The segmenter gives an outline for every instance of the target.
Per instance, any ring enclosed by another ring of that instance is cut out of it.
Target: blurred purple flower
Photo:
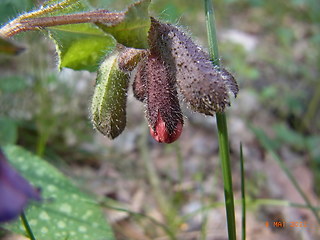
[[[3,152],[0,147],[0,223],[6,222],[12,220],[20,215],[24,208],[27,204],[30,199],[40,201],[41,199],[40,194],[38,190],[31,186],[31,184],[18,173],[8,162]]]

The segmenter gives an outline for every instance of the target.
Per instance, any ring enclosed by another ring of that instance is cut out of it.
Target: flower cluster
[[[148,34],[149,50],[142,50],[123,48],[118,50],[120,54],[114,54],[103,62],[98,73],[98,78],[92,106],[92,117],[95,127],[101,132],[111,138],[117,137],[125,128],[125,110],[128,82],[128,75],[121,76],[120,72],[131,72],[135,67],[133,89],[134,96],[145,104],[146,115],[152,137],[159,142],[170,143],[178,139],[181,134],[183,126],[183,115],[181,111],[178,93],[193,111],[212,116],[217,112],[223,112],[230,103],[229,94],[236,96],[239,90],[234,77],[226,70],[213,65],[208,54],[192,41],[184,32],[172,25],[162,23],[151,17],[151,26]],[[114,58],[118,59],[116,68],[114,62]]]
[[[213,66],[208,54],[206,53],[198,46],[183,32],[171,25],[162,23],[152,18],[149,34],[149,43],[150,47],[148,56],[141,61],[138,67],[133,86],[134,94],[138,100],[143,101],[146,106],[146,113],[150,128],[150,132],[154,139],[160,142],[170,143],[176,140],[181,134],[183,123],[183,118],[180,107],[178,97],[178,88],[184,99],[193,110],[208,115],[214,115],[215,112],[220,112],[224,111],[225,107],[230,104],[229,95],[230,92],[236,96],[238,92],[238,86],[233,76],[224,69],[220,69]]]

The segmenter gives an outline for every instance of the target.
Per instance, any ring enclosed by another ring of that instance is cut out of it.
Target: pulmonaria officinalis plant
[[[184,100],[194,111],[212,116],[216,112],[223,112],[226,106],[230,104],[229,94],[238,95],[238,86],[232,75],[224,69],[213,66],[208,55],[183,32],[173,25],[162,23],[151,17],[151,26],[148,35],[149,49],[144,51],[131,49],[122,51],[122,57],[118,59],[118,71],[132,70],[137,65],[134,78],[133,87],[134,96],[145,104],[146,114],[152,137],[159,142],[170,143],[179,138],[183,127],[183,116],[180,108],[178,92],[180,92]],[[111,138],[118,136],[125,127],[125,101],[129,78],[126,74],[117,73],[115,77],[109,76],[102,82],[99,73],[105,69],[103,62],[98,72],[98,78],[92,108],[93,123],[99,131]],[[113,54],[105,61],[116,61]],[[97,97],[97,93],[102,91],[105,95]],[[98,105],[100,107],[99,111],[95,111]],[[96,115],[100,116],[98,121]],[[104,84],[101,88],[100,84]]]

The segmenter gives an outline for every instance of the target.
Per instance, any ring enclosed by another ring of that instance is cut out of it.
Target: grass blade
[[[236,226],[235,219],[234,202],[231,170],[229,152],[229,147],[227,125],[226,117],[225,113],[216,113],[217,125],[218,128],[219,146],[220,157],[223,175],[224,189],[226,208],[228,231],[229,240],[236,240]],[[206,23],[208,34],[209,49],[212,60],[214,65],[220,65],[218,47],[215,26],[214,10],[212,0],[204,0],[205,5]]]

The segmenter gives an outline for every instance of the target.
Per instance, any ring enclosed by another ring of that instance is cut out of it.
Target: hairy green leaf
[[[49,30],[50,35],[55,41],[60,60],[59,64],[59,68],[66,67],[71,68],[75,70],[81,70],[96,71],[99,64],[105,55],[109,53],[115,48],[116,44],[115,39],[111,36],[104,33],[99,29],[95,27],[91,24],[76,24],[74,25],[68,25],[51,28]]]
[[[126,109],[127,91],[129,79],[129,74],[121,71],[118,65],[119,52],[115,52],[104,60],[98,71],[97,81],[91,107],[92,120],[95,127],[103,134],[114,140],[124,129],[126,125]]]
[[[100,211],[100,209],[94,202],[91,197],[83,193],[56,169],[45,161],[34,155],[19,147],[10,145],[4,148],[6,154],[10,163],[27,179],[36,187],[40,187],[43,203],[35,203],[29,206],[26,213],[29,223],[37,239],[59,240],[63,239],[74,240],[110,240],[114,239],[111,230]],[[19,220],[13,223],[4,225],[6,228],[20,234],[25,234],[25,230]]]
[[[128,47],[139,48],[148,48],[148,39],[147,37],[151,22],[148,12],[148,8],[151,0],[143,0],[130,6],[126,12],[124,20],[120,23],[112,26],[108,25],[101,24],[97,24],[102,30],[112,35],[116,38],[118,42]]]
[[[59,26],[47,28],[50,36],[56,44],[56,48],[59,56],[59,68],[67,67],[76,70],[81,70],[96,71],[100,63],[104,56],[112,51],[116,45],[115,39],[110,35],[105,33],[93,24],[87,23],[85,24],[76,24]],[[57,0],[52,0],[42,5],[45,10],[43,16],[51,16],[64,15],[92,10],[87,1],[83,0],[66,0],[59,3]]]

